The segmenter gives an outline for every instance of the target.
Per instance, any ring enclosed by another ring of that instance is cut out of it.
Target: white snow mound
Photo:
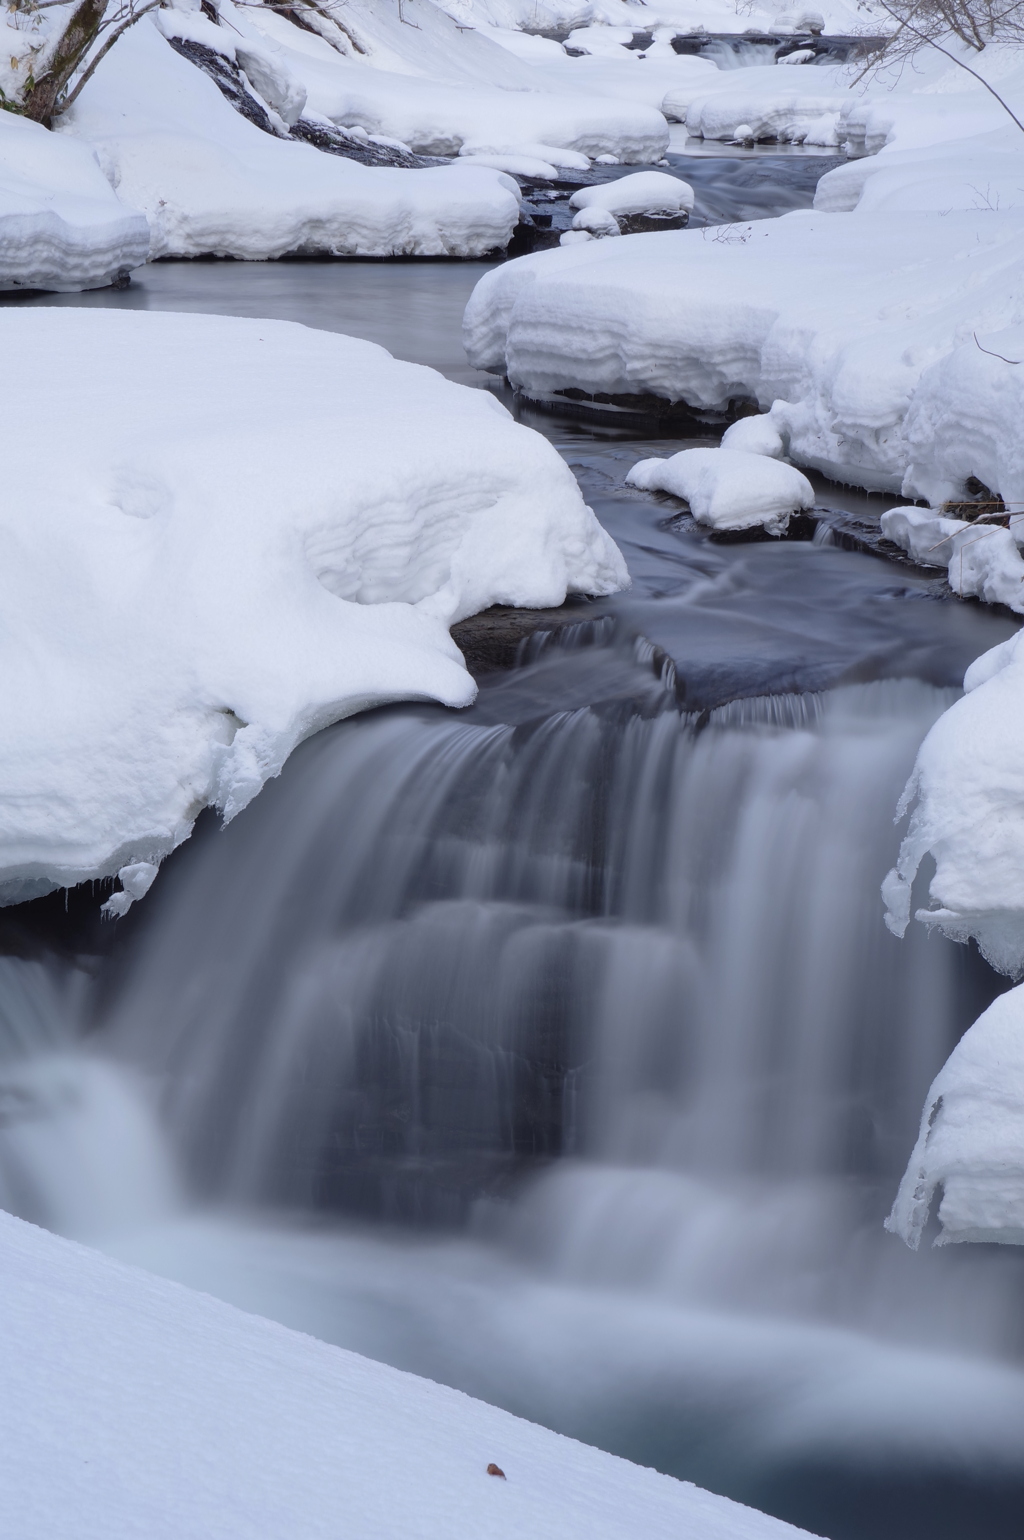
[[[696,521],[720,530],[740,530],[761,526],[771,535],[784,535],[792,513],[814,506],[814,491],[806,477],[795,468],[771,458],[734,449],[696,448],[679,452],[667,459],[653,458],[641,461],[630,470],[625,483],[643,489],[667,492],[686,501]]]
[[[4,1392],[0,1414],[0,1530],[16,1540],[98,1540],[134,1536],[163,1540],[217,1536],[225,1540],[413,1540],[633,1540],[641,1531],[647,1540],[794,1540],[804,1532],[720,1497],[576,1442],[448,1388],[344,1351],[107,1258],[0,1213],[0,1358]]]
[[[883,886],[889,928],[901,936],[910,920],[911,886],[923,858],[930,853],[936,864],[929,891],[932,908],[918,910],[916,917],[962,942],[974,935],[984,955],[1000,971],[1017,976],[1024,972],[1024,715],[1019,708],[1024,689],[1024,651],[1021,632],[974,662],[965,679],[966,694],[941,716],[923,741],[900,811],[914,805],[897,864]]]
[[[108,285],[121,273],[145,263],[149,252],[149,232],[145,216],[118,200],[90,150],[11,112],[0,110],[0,291],[24,288],[73,292]]]
[[[771,414],[761,414],[741,418],[726,429],[721,440],[721,448],[731,450],[742,450],[752,454],[780,458],[785,455],[786,448],[783,436]]]
[[[583,188],[575,192],[568,202],[573,210],[602,209],[616,216],[634,214],[691,211],[694,205],[694,191],[688,183],[662,172],[651,171],[631,174],[612,181]]]
[[[127,897],[152,880],[147,871],[188,835],[201,807],[214,802],[229,818],[251,799],[301,739],[330,722],[382,701],[420,697],[464,706],[476,692],[447,626],[494,603],[541,606],[561,603],[567,593],[609,593],[629,583],[621,555],[586,507],[570,470],[540,435],[517,425],[493,396],[445,381],[431,370],[397,362],[378,346],[288,323],[167,314],[36,308],[0,311],[0,347],[19,362],[4,391],[5,459],[0,516],[7,555],[0,565],[0,611],[4,618],[0,680],[0,892],[7,901],[124,869]]]
[[[997,998],[962,1038],[934,1082],[927,1097],[919,1136],[887,1225],[916,1250],[938,1188],[942,1193],[938,1213],[941,1229],[936,1245],[974,1241],[1024,1245],[1024,1148],[1020,1137],[1024,1118],[1024,984]]]

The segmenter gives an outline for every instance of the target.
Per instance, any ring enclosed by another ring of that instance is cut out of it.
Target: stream
[[[879,886],[899,847],[892,815],[924,733],[956,696],[967,664],[1017,629],[1008,615],[952,599],[939,577],[873,551],[883,499],[815,480],[819,506],[791,540],[717,541],[673,503],[623,486],[636,459],[718,439],[722,425],[696,419],[670,427],[540,414],[464,360],[461,313],[484,262],[166,262],[143,269],[127,291],[13,300],[270,316],[366,337],[469,386],[492,390],[564,455],[631,567],[632,591],[573,610],[521,642],[514,669],[480,669],[480,697],[466,712],[414,704],[371,712],[316,734],[226,831],[208,813],[129,917],[100,928],[89,892],[0,913],[0,1207],[344,1347],[456,1386],[558,1430],[750,1503],[835,1540],[1000,1540],[1019,1535],[1024,1488],[1024,1259],[1010,1247],[910,1251],[881,1228],[914,1139],[926,1089],[960,1034],[1004,985],[974,952],[918,930],[899,943],[883,927]],[[758,154],[671,158],[698,190],[697,221],[745,219],[808,204],[826,157]]]

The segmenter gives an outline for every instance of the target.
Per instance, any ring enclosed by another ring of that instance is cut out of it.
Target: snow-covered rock
[[[584,231],[596,238],[621,235],[621,231],[619,223],[614,214],[606,208],[597,206],[584,208],[574,215],[572,223],[572,232]],[[562,241],[566,240],[563,234]]]
[[[693,210],[694,194],[692,187],[684,181],[663,172],[649,171],[632,174],[607,182],[579,189],[570,197],[570,207],[575,210],[603,209],[615,216],[649,213],[675,213]]]
[[[795,468],[768,457],[735,449],[699,448],[681,451],[667,459],[651,458],[637,463],[626,476],[626,484],[643,489],[667,492],[687,502],[695,520],[719,530],[741,530],[762,526],[770,535],[784,535],[791,514],[814,506],[814,492],[808,479]]]
[[[447,630],[453,621],[496,603],[542,606],[560,603],[567,592],[608,593],[628,583],[622,557],[585,505],[570,470],[541,436],[516,424],[495,399],[394,359],[374,345],[281,322],[133,312],[35,308],[0,311],[0,347],[19,363],[4,400],[5,454],[0,510],[7,554],[0,568],[3,662],[0,671],[0,882],[6,901],[124,869],[128,895],[189,831],[201,807],[213,801],[231,817],[277,772],[296,743],[325,724],[379,702],[412,697],[466,705],[476,689]]]
[[[1024,988],[1024,984],[997,998],[959,1042],[930,1089],[923,1114],[920,1133],[886,1227],[917,1249],[937,1191],[942,1191],[937,1213],[941,1228],[936,1245],[974,1241],[1024,1245],[1024,1058]]]
[[[2,1371],[0,1529],[14,1540],[108,1540],[112,1536],[167,1540],[217,1536],[229,1540],[336,1540],[462,1540],[634,1540],[639,1531],[650,1540],[788,1540],[804,1532],[723,1498],[584,1445],[442,1386],[314,1340],[0,1214],[0,1362]]]
[[[145,212],[151,227],[153,256],[191,256],[211,253],[259,260],[294,252],[366,255],[476,255],[505,247],[519,216],[518,201],[495,171],[481,167],[404,170],[368,166],[260,131],[231,107],[205,73],[175,52],[148,17],[143,19],[118,41],[61,123],[61,130],[93,148],[122,201]]]
[[[149,230],[144,215],[118,200],[88,147],[48,133],[42,126],[10,112],[0,111],[0,290],[24,288],[70,291],[101,287],[146,261],[149,250]]]

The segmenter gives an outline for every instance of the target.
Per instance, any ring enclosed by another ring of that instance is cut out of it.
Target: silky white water
[[[956,1506],[984,1491],[989,1534],[1002,1534],[1003,1488],[1018,1494],[1024,1379],[1015,1369],[1021,1274],[1014,1254],[907,1252],[880,1228],[928,1082],[972,1012],[978,987],[963,950],[924,935],[898,943],[882,927],[877,887],[898,839],[890,817],[921,736],[952,694],[911,679],[742,701],[699,715],[679,711],[673,671],[648,647],[604,629],[589,647],[541,648],[518,674],[492,677],[478,707],[459,717],[431,708],[394,708],[319,734],[225,833],[208,827],[162,876],[148,915],[96,987],[33,963],[6,960],[0,969],[5,1051],[0,1167],[5,1206],[206,1290],[836,1534],[968,1534]],[[555,676],[569,696],[582,666],[618,677],[630,699],[494,724],[510,686],[549,702]],[[927,1494],[911,1528],[902,1518],[908,1485]]]

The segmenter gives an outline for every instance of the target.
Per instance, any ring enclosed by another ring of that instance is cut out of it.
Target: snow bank
[[[621,556],[585,506],[570,470],[541,436],[517,425],[493,398],[392,358],[371,344],[284,323],[167,314],[38,308],[0,311],[3,356],[19,360],[5,404],[5,468],[0,507],[9,553],[0,569],[5,638],[0,683],[0,889],[8,900],[122,870],[125,890],[115,909],[148,886],[162,857],[187,836],[201,807],[213,801],[231,817],[278,771],[295,743],[329,722],[382,701],[414,697],[466,705],[476,690],[446,629],[454,620],[497,603],[543,606],[561,603],[566,592],[607,593],[628,582]]]
[[[916,1250],[937,1192],[941,1188],[939,1245],[973,1241],[1024,1244],[1024,1146],[1020,1135],[1024,1121],[1024,985],[1000,996],[965,1034],[929,1090],[920,1133],[887,1226]]]
[[[262,7],[233,9],[230,22],[263,38],[306,89],[309,110],[338,124],[396,137],[424,155],[456,155],[464,145],[483,144],[493,150],[515,152],[537,143],[594,156],[607,152],[626,162],[657,160],[664,154],[669,135],[662,115],[642,100],[611,100],[538,71],[477,30],[464,30],[430,2],[418,7],[414,26],[395,0],[375,0],[374,5],[351,5],[337,11],[360,48],[339,53],[339,37],[325,38],[296,28],[284,17]]]
[[[484,140],[493,146],[513,152],[535,141],[583,153],[592,158],[611,153],[624,163],[645,163],[660,160],[669,143],[667,123],[657,109],[633,102],[544,92],[455,89],[447,83],[353,67],[344,74],[333,65],[330,80],[319,77],[310,87],[310,104],[315,110],[341,126],[364,126],[369,132],[394,135],[422,154],[442,156],[458,154],[463,144]]]
[[[5,1215],[0,1215],[0,1283],[4,1396],[0,1517],[4,1534],[23,1540],[100,1540],[129,1535],[165,1540],[214,1535],[230,1540],[345,1539],[490,1540],[633,1540],[640,1530],[650,1540],[674,1540],[686,1533],[707,1540],[783,1540],[803,1533],[775,1519],[561,1436],[456,1391],[343,1351],[117,1262]]]
[[[977,597],[985,602],[1001,604],[1024,615],[1024,561],[1011,531],[998,525],[948,518],[929,510],[914,508],[898,508],[881,515],[882,532],[924,565],[946,568],[950,587],[963,597]]]
[[[60,121],[61,129],[93,148],[122,201],[144,211],[151,226],[153,256],[227,255],[259,260],[294,252],[363,255],[479,255],[505,246],[518,219],[518,200],[493,171],[480,167],[409,170],[371,167],[263,133],[235,111],[205,74],[174,51],[150,20],[144,18],[118,41],[70,111]]]
[[[118,200],[90,151],[10,112],[0,111],[0,290],[21,288],[72,291],[106,286],[123,273],[144,263],[149,252],[149,232],[145,217]]]
[[[637,463],[626,476],[627,484],[643,489],[667,492],[686,501],[696,521],[720,530],[742,530],[762,525],[770,535],[784,535],[791,513],[814,506],[814,494],[810,482],[798,470],[775,459],[735,449],[698,448],[680,452],[666,459],[652,458]]]
[[[651,394],[704,409],[723,409],[738,399],[752,399],[767,410],[792,459],[842,481],[910,496],[959,496],[969,475],[1008,498],[1024,498],[1024,463],[1020,456],[1020,367],[983,354],[978,343],[1012,359],[1024,358],[1024,349],[1003,328],[1024,316],[1024,213],[877,214],[800,211],[770,221],[591,242],[520,258],[485,275],[471,297],[463,325],[467,350],[476,366],[503,373],[529,397],[545,402],[570,387],[594,394]]]
[[[813,125],[816,129],[827,115],[832,139],[815,141],[835,143],[835,130],[840,113],[849,99],[849,76],[844,68],[828,66],[780,69],[776,64],[720,73],[718,81],[672,88],[663,100],[663,110],[669,118],[685,123],[689,134],[710,139],[732,140],[742,124],[750,129],[744,138],[801,142]]]

